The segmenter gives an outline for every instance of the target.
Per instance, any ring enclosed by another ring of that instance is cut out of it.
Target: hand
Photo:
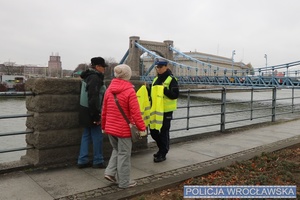
[[[101,121],[96,122],[95,120],[93,123],[95,125],[100,125],[101,123]]]
[[[139,131],[140,136],[147,136],[147,132],[145,131]]]

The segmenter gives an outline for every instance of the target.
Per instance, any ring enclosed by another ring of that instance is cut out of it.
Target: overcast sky
[[[63,69],[74,69],[79,63],[90,63],[90,57],[101,56],[105,58],[114,58],[118,63],[129,48],[129,36],[139,36],[141,40],[158,41],[170,40],[174,41],[174,47],[183,52],[195,51],[231,58],[233,49],[236,53],[233,60],[251,64],[256,68],[265,66],[266,60],[263,55],[267,54],[267,62],[269,66],[300,60],[300,0],[294,0],[170,0],[0,0],[0,63],[11,61],[17,64],[32,64],[48,66],[49,55],[58,53],[61,57]]]

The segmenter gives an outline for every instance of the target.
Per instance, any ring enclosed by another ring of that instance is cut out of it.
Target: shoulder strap
[[[120,105],[116,96],[116,94],[112,94],[114,95],[114,97],[116,104],[122,115],[128,124],[130,124],[130,122],[128,118],[126,116],[123,110]]]

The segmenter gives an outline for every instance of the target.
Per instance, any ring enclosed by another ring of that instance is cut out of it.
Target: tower
[[[54,56],[53,52],[48,62],[48,69],[49,77],[61,77],[62,73],[62,70],[60,57],[58,53],[57,52]]]

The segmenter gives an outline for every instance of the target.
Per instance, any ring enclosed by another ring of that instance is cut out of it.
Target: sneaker
[[[132,183],[131,181],[127,187],[120,187],[120,186],[118,187],[124,189],[134,187],[138,184],[137,183],[136,181],[132,181]]]
[[[136,181],[132,181],[128,186],[128,188],[133,187],[134,187],[138,184],[137,183]]]
[[[77,164],[77,167],[80,169],[90,167],[92,166],[91,163],[86,163],[84,164]]]
[[[94,168],[100,168],[105,169],[106,167],[105,163],[101,163],[99,164],[95,164],[91,167]]]
[[[113,183],[116,183],[117,182],[115,177],[114,176],[106,175],[105,174],[104,178],[109,181]]]
[[[155,158],[159,156],[159,152],[158,152],[154,154],[153,155],[154,159]]]
[[[157,156],[159,157],[154,157],[154,162],[156,163],[161,162],[166,160],[166,157],[161,155]]]

